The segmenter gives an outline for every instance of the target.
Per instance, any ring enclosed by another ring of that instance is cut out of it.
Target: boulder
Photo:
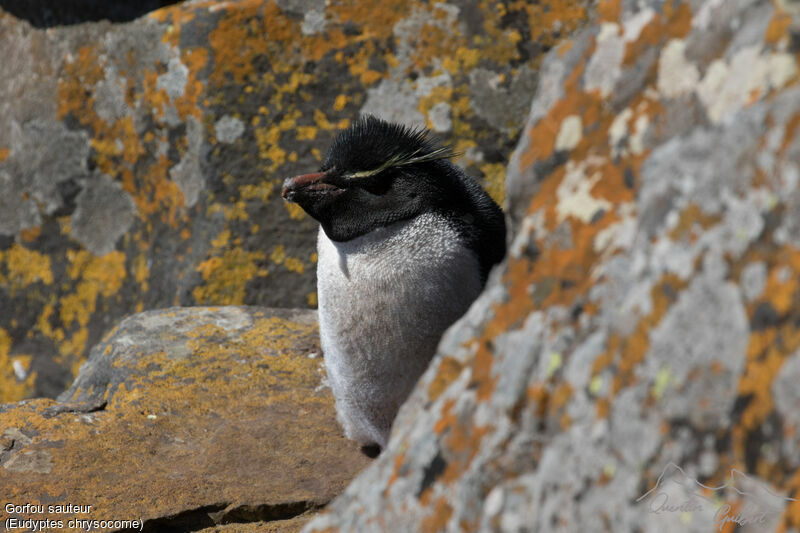
[[[546,55],[524,132],[507,170],[507,208],[513,225],[509,257],[491,276],[487,289],[464,318],[448,331],[430,368],[400,412],[387,450],[303,531],[699,531],[797,531],[800,527],[800,224],[800,84],[798,78],[800,15],[795,1],[602,1],[597,4],[596,21]]]
[[[72,0],[61,2],[0,0],[0,279],[0,403],[31,396],[56,396],[66,388],[91,347],[122,317],[139,311],[176,305],[258,305],[288,307],[315,307],[315,222],[279,197],[280,184],[286,177],[316,169],[334,134],[363,112],[418,126],[428,126],[463,154],[457,160],[501,201],[506,162],[522,129],[543,53],[586,19],[588,0],[548,0],[539,4],[458,0],[452,3],[406,2],[193,1],[171,5],[127,22],[147,8],[171,3],[164,0],[131,3]]]
[[[242,532],[259,522],[261,531],[297,531],[310,516],[342,490],[348,481],[369,462],[356,444],[346,439],[336,423],[332,397],[325,383],[315,312],[247,307],[210,307],[206,308],[176,308],[142,313],[123,320],[91,353],[71,388],[57,400],[38,399],[0,406],[0,491],[3,495],[2,523],[8,528],[7,519],[51,521],[43,530],[80,531],[81,524],[70,526],[69,520],[143,521],[143,531],[231,531],[235,522]],[[123,530],[133,524],[101,524],[93,530]]]

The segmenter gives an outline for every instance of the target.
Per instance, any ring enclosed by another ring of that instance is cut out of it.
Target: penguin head
[[[296,203],[321,224],[327,236],[334,241],[347,241],[398,221],[410,219],[446,203],[453,180],[457,180],[459,171],[447,160],[454,155],[451,149],[439,145],[429,138],[426,131],[387,122],[372,116],[366,116],[355,122],[335,138],[318,172],[289,178],[283,184],[282,196],[288,201]]]

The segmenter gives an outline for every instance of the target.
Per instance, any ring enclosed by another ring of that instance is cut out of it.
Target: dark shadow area
[[[114,22],[123,22],[130,21],[159,8],[169,5],[178,3],[182,0],[143,0],[128,2],[116,2],[112,0],[0,0],[0,9],[28,22],[38,28],[78,24],[89,21],[108,20]]]

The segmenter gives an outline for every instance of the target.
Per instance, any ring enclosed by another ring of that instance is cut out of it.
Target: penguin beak
[[[330,191],[339,188],[334,185],[323,181],[326,176],[326,172],[317,172],[288,178],[284,181],[282,189],[282,196],[286,201],[295,202],[298,196]]]

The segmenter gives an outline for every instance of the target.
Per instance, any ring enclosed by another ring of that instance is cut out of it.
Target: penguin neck
[[[433,213],[427,213],[413,218],[399,221],[385,226],[379,227],[362,235],[346,241],[337,241],[330,239],[324,229],[320,233],[320,238],[325,237],[341,255],[353,256],[358,255],[376,256],[392,253],[396,251],[398,260],[402,260],[404,255],[411,257],[419,250],[435,245],[445,246],[444,240],[451,240],[456,236],[447,223],[443,218]]]

